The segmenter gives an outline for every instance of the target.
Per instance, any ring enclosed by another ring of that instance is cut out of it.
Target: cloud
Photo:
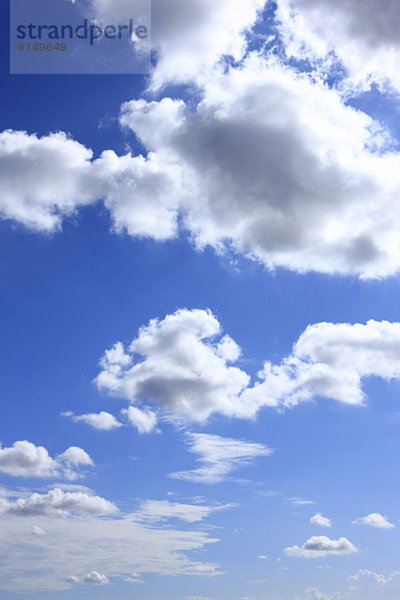
[[[361,582],[365,582],[369,585],[371,581],[377,585],[382,588],[388,586],[396,581],[398,582],[400,577],[400,572],[395,571],[387,577],[381,574],[378,574],[372,571],[364,569],[365,570],[359,570],[356,574],[349,576],[349,581],[358,583]]]
[[[154,573],[160,575],[179,575],[209,577],[221,574],[217,564],[198,561],[191,557],[193,551],[199,551],[218,540],[201,531],[184,531],[152,523],[146,524],[133,521],[131,515],[99,516],[82,514],[66,518],[40,515],[35,517],[35,525],[47,532],[45,536],[26,535],[30,526],[25,519],[13,514],[8,514],[1,517],[0,553],[3,558],[0,568],[0,578],[2,582],[2,590],[18,593],[68,590],[78,582],[84,582],[86,575],[94,570],[108,578],[120,578],[124,580],[132,574]],[[68,574],[77,579],[67,581]]]
[[[30,135],[23,131],[6,130],[0,133],[0,214],[2,218],[14,220],[33,230],[44,232],[49,232],[59,229],[63,218],[75,213],[77,208],[91,203],[101,196],[101,181],[93,170],[91,162],[93,152],[61,132],[39,138],[36,134]]]
[[[301,547],[295,546],[285,548],[285,554],[291,557],[306,558],[315,558],[333,555],[343,555],[357,552],[357,548],[353,544],[343,537],[337,540],[332,540],[325,536],[313,536],[306,541]]]
[[[99,413],[93,413],[80,415],[76,415],[69,411],[64,413],[60,416],[69,417],[75,422],[82,422],[87,424],[95,429],[105,431],[109,431],[121,427],[122,425],[113,415],[107,412],[102,411]]]
[[[284,359],[279,366],[267,362],[259,376],[265,382],[257,383],[242,394],[242,400],[255,407],[263,405],[289,407],[317,397],[324,397],[348,404],[361,405],[365,399],[362,384],[363,379],[371,376],[380,377],[387,380],[400,378],[400,323],[380,322],[370,320],[366,324],[320,323],[309,326],[301,335],[294,345],[291,355]]]
[[[397,202],[400,185],[400,158],[388,133],[367,115],[344,104],[339,93],[307,74],[299,74],[274,59],[265,59],[251,52],[240,68],[216,69],[206,78],[197,105],[166,97],[159,101],[133,100],[122,105],[120,123],[140,139],[145,149],[145,156],[119,156],[110,149],[93,161],[91,151],[63,134],[54,134],[42,138],[22,132],[7,131],[0,134],[0,163],[4,178],[0,192],[2,217],[16,220],[35,230],[50,231],[60,228],[63,216],[74,213],[81,205],[101,200],[109,210],[114,232],[161,241],[175,238],[184,230],[198,249],[211,246],[218,252],[237,252],[272,269],[282,267],[299,272],[311,271],[359,275],[364,278],[378,278],[395,274],[400,268],[400,233]],[[54,186],[61,179],[66,185]],[[180,68],[184,54],[179,53]]]
[[[258,457],[271,455],[274,451],[262,444],[207,434],[189,433],[186,437],[190,452],[199,456],[198,460],[202,465],[197,469],[172,473],[171,472],[170,477],[182,480],[196,483],[211,484],[219,483],[223,481],[234,471],[255,461]]]
[[[88,583],[99,585],[106,585],[110,583],[109,579],[103,574],[100,573],[96,571],[92,571],[86,575],[84,579],[85,582]]]
[[[318,589],[313,587],[309,587],[301,597],[296,597],[295,600],[340,600],[341,596],[340,593],[337,593],[332,596],[323,593]]]
[[[171,315],[167,315],[163,320],[152,319],[147,326],[141,327],[138,335],[126,350],[120,343],[105,353],[101,361],[102,370],[95,381],[99,389],[128,400],[133,403],[139,402],[144,398],[152,402],[166,411],[193,421],[205,421],[214,411],[229,415],[235,412],[239,394],[249,383],[249,376],[243,371],[228,364],[239,357],[240,349],[228,336],[222,337],[220,324],[210,311],[182,309]],[[154,429],[155,417],[154,413],[128,409],[126,414],[131,421],[143,431]]]
[[[243,32],[254,24],[257,17],[257,12],[264,7],[265,0],[220,0],[216,3],[211,0],[191,0],[189,5],[187,0],[175,0],[171,3],[167,0],[152,0],[152,49],[157,52],[157,64],[152,74],[152,87],[157,88],[168,83],[190,82],[197,79],[204,79],[223,55],[231,55],[238,61],[245,53],[247,44]],[[128,0],[92,0],[92,5],[99,17],[105,19],[128,18],[133,15]]]
[[[77,447],[71,447],[54,459],[49,454],[46,448],[40,446],[36,446],[32,443],[28,441],[18,441],[8,448],[2,448],[0,444],[0,471],[14,477],[19,477],[50,478],[62,475],[68,479],[75,479],[81,475],[76,467],[93,465],[93,462],[89,455],[82,449]]]
[[[330,519],[323,516],[319,513],[310,518],[310,523],[321,527],[331,527],[331,521]]]
[[[57,516],[67,516],[72,513],[79,514],[111,514],[118,511],[117,507],[112,503],[98,496],[93,496],[80,492],[68,492],[64,493],[61,489],[56,488],[45,494],[35,493],[26,498],[19,498],[13,501],[8,501],[0,500],[0,514],[11,514],[21,516],[36,516],[40,515]],[[32,532],[37,535],[44,535],[40,527],[35,527]]]
[[[310,505],[315,504],[315,501],[305,499],[298,497],[292,497],[287,500],[291,505],[296,506],[306,506]]]
[[[284,267],[298,272],[313,271],[328,273],[358,274],[365,278],[386,276],[396,272],[400,264],[398,220],[388,217],[397,213],[396,199],[400,190],[399,154],[391,151],[394,143],[378,124],[365,114],[344,104],[338,92],[305,74],[298,74],[273,59],[266,60],[252,53],[240,68],[214,73],[205,84],[202,98],[195,108],[181,100],[165,98],[159,101],[134,100],[123,104],[120,121],[123,126],[131,129],[149,151],[151,158],[164,166],[180,191],[172,196],[179,199],[183,225],[199,249],[209,245],[218,251],[233,250],[264,264],[267,268]]]
[[[368,525],[376,528],[389,529],[393,528],[396,526],[390,522],[388,518],[379,513],[371,513],[364,517],[356,519],[352,524],[359,524]]]
[[[311,59],[315,66],[322,60],[324,69],[337,68],[337,62],[345,69],[345,86],[356,91],[368,90],[372,84],[377,83],[384,91],[390,84],[400,90],[400,79],[397,66],[400,58],[400,43],[398,33],[400,25],[400,17],[396,3],[391,0],[383,0],[378,3],[373,0],[367,0],[361,4],[355,0],[325,0],[321,2],[317,0],[279,0],[278,5],[277,17],[281,24],[281,30],[288,54],[300,58]]]
[[[120,413],[126,416],[130,424],[136,428],[140,434],[145,434],[150,433],[154,431],[160,431],[156,428],[157,422],[157,414],[149,409],[141,410],[131,405],[128,409],[123,409]]]
[[[230,363],[238,359],[241,353],[239,346],[228,336],[221,337],[221,326],[211,311],[182,309],[162,320],[154,319],[147,325],[140,328],[138,336],[126,350],[120,343],[105,353],[101,361],[101,371],[94,381],[99,389],[135,403],[147,400],[177,418],[189,421],[204,421],[214,413],[239,418],[254,418],[262,407],[288,408],[321,397],[353,405],[361,405],[365,400],[363,380],[373,376],[388,380],[400,378],[400,323],[370,320],[366,324],[320,323],[308,326],[295,343],[291,353],[278,364],[266,362],[253,384],[246,372]],[[142,428],[156,426],[154,413],[133,408],[125,413],[143,421]]]
[[[138,521],[149,522],[165,521],[172,518],[182,520],[191,523],[201,521],[214,512],[229,509],[236,506],[235,504],[230,504],[211,506],[196,504],[173,503],[166,501],[147,500],[143,502],[138,510],[134,513],[133,518]]]

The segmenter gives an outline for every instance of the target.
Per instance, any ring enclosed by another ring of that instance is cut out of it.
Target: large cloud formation
[[[101,370],[95,381],[100,390],[127,400],[134,404],[149,402],[176,417],[191,421],[204,421],[214,413],[240,418],[253,418],[262,407],[286,408],[321,397],[338,401],[346,404],[359,405],[364,402],[363,379],[374,376],[390,380],[400,378],[400,323],[369,321],[365,324],[320,323],[309,326],[300,336],[289,355],[279,364],[265,363],[254,384],[246,372],[233,364],[240,358],[241,350],[233,339],[221,333],[221,326],[211,311],[182,309],[162,320],[154,319],[140,330],[138,335],[126,350],[120,342],[105,353],[101,361]]]

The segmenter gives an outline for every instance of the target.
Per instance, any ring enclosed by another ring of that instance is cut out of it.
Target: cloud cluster
[[[197,455],[201,466],[192,470],[171,473],[170,477],[186,481],[197,483],[210,484],[219,483],[225,480],[229,474],[241,467],[252,463],[258,458],[264,456],[270,456],[273,452],[273,450],[262,444],[208,434],[191,433],[187,435],[187,442],[189,446],[189,451]]]
[[[262,407],[289,408],[299,403],[321,397],[358,406],[364,402],[363,379],[373,376],[388,379],[400,379],[400,323],[370,320],[366,324],[318,323],[307,327],[294,345],[291,353],[279,364],[265,363],[253,385],[247,372],[230,363],[237,361],[241,353],[239,346],[228,335],[222,336],[220,323],[210,311],[182,309],[162,320],[154,319],[140,329],[138,335],[126,350],[120,342],[105,353],[101,361],[101,370],[95,381],[99,389],[135,403],[150,402],[176,417],[191,421],[203,421],[214,413],[240,418],[253,418]],[[131,407],[126,414],[130,419],[134,416],[143,432],[155,428],[156,416],[146,408],[142,415],[136,407]]]
[[[102,200],[109,211],[114,232],[161,241],[176,238],[181,225],[199,249],[209,245],[219,252],[233,250],[262,263],[268,268],[283,267],[300,272],[312,270],[325,273],[359,274],[363,278],[383,277],[397,272],[400,266],[400,218],[397,199],[400,188],[400,158],[389,135],[367,115],[344,104],[339,93],[306,74],[299,74],[275,60],[250,53],[240,68],[215,69],[205,81],[198,104],[166,97],[158,101],[134,100],[123,105],[119,122],[140,139],[147,152],[146,156],[119,155],[106,149],[98,159],[92,160],[92,152],[62,133],[41,137],[9,130],[0,134],[0,214],[39,231],[53,231],[60,227],[63,216],[72,214],[82,205]]]
[[[400,17],[397,4],[394,0],[382,0],[378,3],[373,0],[366,0],[361,4],[356,0],[279,0],[278,4],[277,17],[281,24],[281,30],[288,55],[311,60],[316,67],[322,60],[323,67],[329,71],[332,66],[337,68],[337,62],[345,69],[345,86],[357,92],[367,90],[375,82],[384,90],[390,85],[400,90],[400,77],[398,71],[398,64],[400,57],[400,42],[398,34],[400,23]]]
[[[117,507],[112,503],[98,496],[94,496],[81,492],[63,492],[60,488],[56,488],[45,494],[35,493],[26,498],[22,498],[12,501],[0,499],[0,514],[10,514],[22,516],[36,516],[40,515],[55,516],[67,516],[72,513],[79,514],[93,514],[97,515],[104,514],[111,514],[117,512]]]
[[[349,554],[357,552],[357,549],[350,541],[343,537],[337,540],[333,540],[325,536],[313,536],[306,541],[301,547],[294,545],[285,549],[285,554],[291,557],[306,558],[314,558],[323,557],[331,555],[340,555]]]
[[[46,448],[40,446],[36,446],[32,443],[28,441],[17,441],[10,447],[2,448],[0,444],[0,471],[11,476],[18,477],[49,478],[59,476],[63,476],[71,480],[80,477],[79,467],[92,466],[93,462],[90,456],[82,449],[78,447],[71,447],[54,459],[49,454]]]
[[[120,122],[123,126],[131,129],[149,151],[152,159],[163,165],[180,192],[172,195],[179,200],[184,225],[199,248],[209,245],[219,251],[229,248],[260,261],[269,268],[283,267],[302,272],[312,270],[327,273],[359,274],[363,277],[379,277],[395,273],[400,265],[400,232],[397,199],[400,188],[400,154],[389,150],[391,142],[387,134],[367,115],[344,104],[337,92],[305,74],[298,74],[276,61],[251,54],[241,67],[224,72],[215,72],[205,85],[202,98],[195,108],[181,100],[165,98],[159,101],[134,100],[123,105]]]

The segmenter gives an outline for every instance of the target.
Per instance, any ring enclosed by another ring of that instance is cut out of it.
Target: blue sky
[[[400,372],[400,320],[398,299],[400,259],[398,119],[400,82],[396,67],[400,52],[395,32],[400,16],[389,2],[373,3],[361,13],[357,2],[338,2],[334,13],[331,0],[285,0],[265,6],[262,0],[192,1],[188,12],[180,0],[152,0],[154,66],[149,76],[8,75],[8,7],[3,5],[0,116],[0,267],[3,395],[0,443],[1,600],[57,598],[120,600],[369,600],[397,598],[400,584],[398,451]],[[99,19],[123,17],[129,3],[92,0]]]

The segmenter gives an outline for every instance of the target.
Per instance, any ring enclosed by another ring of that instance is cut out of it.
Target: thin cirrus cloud
[[[364,517],[356,519],[352,524],[357,524],[366,525],[377,528],[386,529],[392,529],[396,526],[390,522],[388,518],[379,513],[370,513]]]
[[[196,504],[188,504],[165,501],[147,500],[142,502],[138,510],[133,513],[132,518],[137,521],[146,522],[159,522],[166,521],[170,519],[176,519],[192,523],[201,521],[207,517],[212,513],[236,507],[236,504],[228,504],[211,506]]]
[[[37,446],[30,442],[25,440],[16,442],[10,447],[0,447],[0,471],[6,474],[14,477],[37,478],[53,478],[59,476],[63,476],[70,480],[78,479],[82,475],[79,469],[86,466],[93,466],[93,461],[87,452],[78,447],[72,446],[55,458],[51,457],[45,447]]]
[[[172,478],[194,483],[213,484],[219,483],[227,479],[231,473],[244,466],[251,464],[258,458],[272,455],[274,451],[263,444],[222,437],[217,435],[193,433],[189,433],[186,437],[186,441],[189,446],[189,451],[198,456],[198,461],[201,466],[196,469],[176,472],[169,475]]]
[[[167,527],[162,521],[159,527],[155,521],[146,523],[133,520],[131,515],[115,515],[71,514],[66,522],[65,516],[34,515],[35,527],[44,531],[45,535],[27,534],[27,518],[9,513],[1,521],[0,551],[3,558],[0,568],[2,590],[17,593],[71,590],[75,585],[84,584],[86,576],[94,570],[108,578],[118,581],[132,579],[132,571],[143,576],[147,573],[162,575],[187,575],[205,577],[213,577],[221,573],[218,564],[197,560],[189,555],[194,551],[198,551],[219,540],[202,531],[195,531],[192,523],[190,531]],[[42,561],[38,562],[37,556],[42,556]]]
[[[340,538],[337,540],[333,540],[325,536],[313,536],[306,541],[301,547],[297,546],[297,545],[285,548],[285,554],[290,557],[301,558],[314,558],[339,555],[351,554],[357,552],[357,548],[345,537]]]
[[[146,400],[166,412],[187,421],[204,421],[213,413],[240,418],[254,418],[262,407],[287,408],[321,397],[352,405],[362,405],[366,400],[362,382],[367,378],[373,376],[388,380],[400,378],[400,323],[369,321],[365,324],[331,323],[318,323],[310,326],[300,335],[291,352],[280,364],[265,362],[254,383],[246,372],[235,365],[241,354],[241,349],[229,335],[223,335],[220,323],[210,311],[181,309],[161,320],[154,319],[147,325],[140,328],[138,335],[126,349],[120,342],[105,353],[101,361],[101,370],[95,380],[98,390],[127,400],[134,404]]]

